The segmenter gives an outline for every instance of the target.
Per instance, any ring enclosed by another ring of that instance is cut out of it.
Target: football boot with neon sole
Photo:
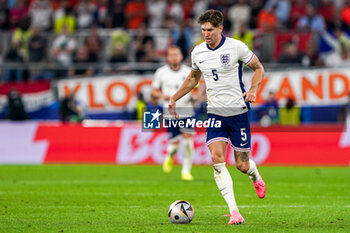
[[[190,174],[192,173],[182,173],[181,175],[181,179],[185,181],[190,181],[194,180],[194,177]]]
[[[162,167],[164,172],[167,173],[171,172],[172,168],[173,168],[173,164],[174,160],[172,157],[168,156],[167,156],[164,161],[163,164],[163,166]]]

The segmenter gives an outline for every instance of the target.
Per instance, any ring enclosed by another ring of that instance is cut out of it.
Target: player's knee
[[[249,161],[248,163],[246,162],[237,162],[236,165],[237,169],[241,171],[243,173],[247,173],[247,172],[249,169]]]
[[[225,156],[219,153],[213,152],[212,155],[212,160],[214,164],[218,163],[222,163],[225,162]]]

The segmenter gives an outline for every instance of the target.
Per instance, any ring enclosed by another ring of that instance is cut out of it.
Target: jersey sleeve
[[[255,55],[247,46],[247,45],[240,41],[239,41],[237,49],[238,55],[238,59],[242,61],[246,64],[249,64],[253,59]]]
[[[161,79],[160,70],[158,69],[155,73],[154,78],[152,82],[152,88],[155,89],[160,89],[161,87]]]
[[[195,62],[195,52],[194,51],[196,50],[193,50],[191,54],[191,63],[192,65],[191,66],[192,70],[196,71],[199,70],[199,69]]]

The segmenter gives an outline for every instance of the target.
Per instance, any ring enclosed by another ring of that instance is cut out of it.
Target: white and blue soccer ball
[[[194,214],[194,210],[191,204],[188,202],[184,200],[177,200],[170,205],[168,212],[168,216],[171,222],[175,224],[186,224],[191,222],[193,218]]]

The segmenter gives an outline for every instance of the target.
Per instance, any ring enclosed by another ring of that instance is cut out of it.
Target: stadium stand
[[[186,63],[190,63],[190,51],[201,39],[200,31],[196,19],[200,13],[209,8],[219,9],[225,14],[225,35],[239,39],[247,43],[262,60],[267,71],[283,71],[304,69],[314,71],[321,68],[330,69],[337,67],[346,67],[350,61],[350,22],[349,18],[350,0],[330,0],[285,0],[281,1],[273,0],[192,0],[184,1],[150,0],[66,0],[62,1],[34,0],[18,0],[12,1],[0,0],[0,32],[1,74],[0,82],[4,85],[16,82],[37,82],[45,80],[51,80],[51,88],[56,89],[58,81],[88,77],[93,79],[113,75],[138,75],[151,77],[156,68],[163,64],[166,46],[175,44],[181,47]],[[315,120],[303,111],[306,107],[301,107],[302,122]],[[321,121],[336,121],[336,112]],[[253,122],[260,118],[258,111],[253,112]],[[341,103],[336,103],[335,112],[339,111]],[[120,115],[113,115],[118,118],[124,118]],[[133,114],[121,114],[128,117]]]

